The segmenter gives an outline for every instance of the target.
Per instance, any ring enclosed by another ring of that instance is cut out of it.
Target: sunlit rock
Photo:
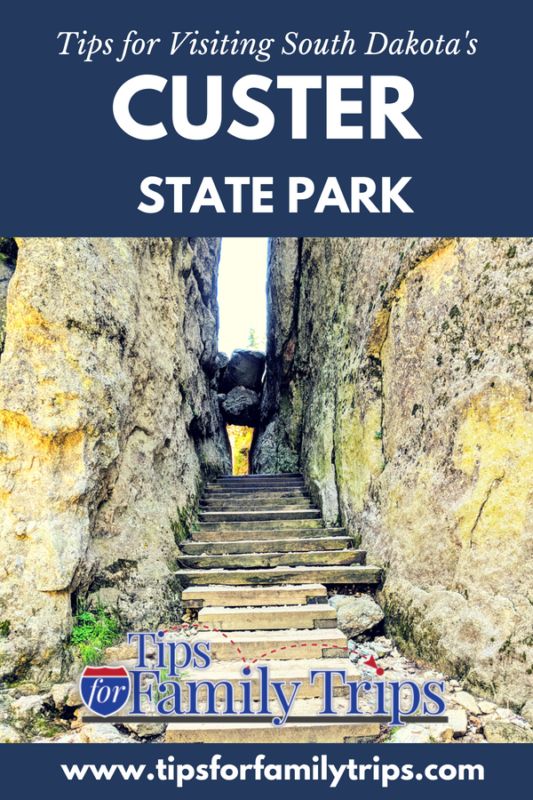
[[[532,513],[533,451],[531,286],[533,281],[533,239],[334,238],[272,239],[269,268],[269,345],[259,430],[252,454],[254,470],[283,471],[286,464],[298,463],[327,523],[343,523],[368,552],[368,561],[386,566],[386,579],[380,600],[388,628],[404,651],[460,676],[464,686],[519,709],[532,693],[533,576],[529,554],[533,545]]]
[[[32,238],[20,241],[16,269],[9,288],[5,347],[0,360],[0,674],[14,681],[31,675],[51,684],[66,679],[71,656],[68,643],[77,596],[111,609],[126,629],[146,629],[172,617],[179,606],[179,588],[176,583],[177,532],[181,535],[195,505],[200,479],[231,470],[229,452],[216,394],[217,327],[216,268],[220,243],[217,239]]]

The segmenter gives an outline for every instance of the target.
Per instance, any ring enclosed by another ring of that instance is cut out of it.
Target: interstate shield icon
[[[87,708],[99,716],[106,717],[115,714],[123,708],[129,697],[131,685],[130,675],[124,666],[112,667],[94,667],[86,666],[82,673],[79,684],[81,697]]]

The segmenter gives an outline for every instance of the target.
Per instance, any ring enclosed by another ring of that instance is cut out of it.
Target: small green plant
[[[0,623],[0,637],[8,637],[10,632],[10,621],[8,620],[1,620]]]
[[[65,733],[65,728],[64,726],[45,717],[39,717],[34,720],[33,726],[33,732],[40,737],[45,738],[52,738]]]
[[[90,664],[94,665],[100,663],[103,655],[105,648],[115,644],[120,635],[120,627],[117,619],[100,606],[93,610],[82,609],[75,615],[71,639],[72,644],[76,646],[84,664]]]
[[[250,328],[248,335],[248,346],[252,348],[257,348],[258,346],[258,339],[256,331],[254,328]]]
[[[378,440],[382,440],[383,438],[383,431],[381,430],[377,430],[379,431],[375,431],[374,436],[375,439]]]
[[[401,726],[390,726],[392,727],[388,728],[382,740],[382,742],[389,742],[393,739],[394,735],[397,731],[401,730]]]

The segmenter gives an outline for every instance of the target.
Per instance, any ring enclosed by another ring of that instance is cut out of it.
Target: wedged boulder
[[[240,386],[230,390],[221,403],[221,408],[224,419],[229,424],[254,427],[257,424],[259,416],[260,402],[260,397],[258,393],[247,388]]]
[[[337,623],[338,627],[347,637],[352,638],[369,630],[382,621],[384,616],[382,609],[369,595],[362,594],[353,596],[345,595],[334,595],[329,600],[330,605],[337,609]]]
[[[219,351],[215,358],[215,364],[218,370],[222,371],[226,368],[229,362],[229,358],[226,353]]]
[[[220,386],[221,391],[228,394],[233,388],[242,387],[252,390],[256,392],[260,392],[265,363],[265,356],[262,352],[250,350],[238,349],[233,352],[231,357],[224,370]]]

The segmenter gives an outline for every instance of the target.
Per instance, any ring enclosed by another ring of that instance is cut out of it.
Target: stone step
[[[343,633],[335,627],[331,629],[279,630],[234,631],[231,635],[213,631],[198,631],[197,635],[191,637],[191,642],[198,641],[210,642],[210,653],[214,660],[221,661],[235,660],[240,657],[264,661],[275,660],[317,658],[348,658],[347,640]]]
[[[218,476],[217,480],[223,479],[227,479],[240,481],[244,481],[252,479],[259,479],[293,477],[302,477],[302,472],[290,472],[273,472],[251,473],[244,475],[223,474]]]
[[[379,584],[381,579],[381,568],[370,565],[363,566],[355,565],[353,566],[317,566],[281,567],[266,569],[184,569],[176,573],[178,580],[186,586],[215,584],[222,585],[250,585],[305,584],[311,583],[336,584],[371,585]]]
[[[271,721],[249,723],[239,722],[237,716],[234,722],[212,721],[202,722],[200,717],[192,723],[178,722],[168,724],[165,735],[165,743],[238,744],[257,744],[300,743],[311,744],[372,742],[377,738],[380,732],[379,723],[357,722],[357,716],[353,721],[321,722],[319,714],[322,706],[321,698],[302,698],[295,701],[291,715],[301,717],[313,717],[313,721],[305,722],[291,722],[291,718],[282,726],[274,726]],[[347,715],[349,708],[349,698],[342,696],[335,699],[334,709],[339,717]],[[272,711],[276,712],[278,707],[272,703]]]
[[[255,497],[237,498],[232,498],[220,497],[215,499],[209,498],[203,498],[200,502],[200,510],[227,511],[252,510],[294,510],[299,509],[306,510],[312,507],[311,502],[309,498],[259,498]]]
[[[250,530],[245,528],[229,529],[225,528],[214,530],[206,530],[203,526],[202,529],[191,533],[191,541],[196,542],[208,542],[221,543],[227,541],[234,543],[241,541],[269,541],[291,539],[296,539],[305,541],[316,538],[320,539],[326,536],[330,539],[344,537],[347,529],[341,528],[306,527],[302,528],[293,527],[278,529],[254,529]]]
[[[280,483],[298,481],[303,483],[303,476],[299,473],[278,473],[276,474],[252,474],[239,476],[231,475],[227,475],[219,476],[213,483],[219,484],[224,483],[239,485],[261,484],[268,483]]]
[[[200,513],[212,512],[217,513],[233,513],[254,512],[260,510],[266,514],[272,515],[282,512],[292,512],[299,511],[306,512],[314,508],[310,501],[302,500],[283,502],[270,501],[269,503],[257,501],[252,502],[248,501],[243,502],[239,501],[227,501],[217,502],[209,501],[200,503],[199,508]]]
[[[204,554],[208,555],[223,554],[250,553],[259,552],[263,553],[274,552],[282,553],[290,552],[294,553],[312,550],[336,550],[348,548],[353,545],[352,537],[335,536],[327,537],[294,538],[254,540],[202,541],[180,543],[180,551],[187,555],[193,555]],[[283,536],[288,537],[285,531]]]
[[[242,585],[237,587],[220,585],[191,586],[183,590],[182,599],[185,608],[201,608],[207,605],[231,607],[272,606],[306,605],[312,602],[327,603],[327,592],[325,586],[315,583],[310,584],[269,586],[252,586]]]
[[[317,629],[336,628],[337,614],[336,609],[326,604],[313,603],[308,605],[294,606],[281,606],[245,607],[239,608],[207,606],[200,610],[198,616],[198,622],[222,631],[251,631],[255,629],[268,630],[301,629]]]
[[[252,481],[247,481],[244,483],[236,483],[232,481],[219,481],[214,484],[208,484],[208,488],[221,487],[227,490],[242,489],[242,488],[258,490],[268,490],[272,488],[297,489],[304,489],[306,485],[302,479],[291,478],[286,480]]]
[[[226,488],[219,487],[211,489],[204,490],[204,497],[218,498],[227,496],[239,498],[254,497],[281,497],[285,496],[294,497],[306,497],[310,495],[306,488],[300,487],[289,488],[283,487],[261,488]]]
[[[261,530],[265,531],[281,529],[300,528],[323,528],[323,520],[319,518],[301,520],[303,519],[299,518],[297,519],[283,519],[235,522],[230,521],[222,522],[201,522],[199,528],[200,531],[222,531],[226,530],[233,531],[240,531]]]
[[[302,472],[252,472],[247,475],[220,475],[216,480],[223,481],[238,481],[265,480],[271,480],[275,478],[303,478]]]
[[[248,495],[255,496],[308,496],[309,492],[306,488],[297,486],[293,488],[281,486],[277,486],[261,488],[253,487],[226,487],[209,484],[205,490],[204,495],[213,497],[226,496],[244,497]]]
[[[352,548],[343,550],[324,550],[318,551],[258,553],[247,553],[220,555],[178,555],[178,561],[185,568],[207,569],[220,568],[224,569],[267,568],[282,566],[289,567],[320,565],[319,566],[360,564],[364,562],[366,551]]]
[[[295,723],[288,722],[282,726],[275,726],[270,723],[244,723],[197,722],[193,725],[185,723],[170,723],[165,731],[165,743],[197,744],[237,744],[241,743],[266,744],[300,743],[309,744],[333,744],[368,743],[373,741],[378,737],[380,729],[379,724],[350,722],[334,723],[315,722]]]
[[[204,490],[208,494],[236,494],[240,495],[244,492],[249,492],[261,494],[283,494],[284,492],[288,494],[298,494],[302,493],[306,494],[308,490],[305,484],[297,484],[294,486],[275,485],[267,486],[249,486],[237,484],[230,484],[224,485],[216,483],[207,483]]]
[[[295,520],[299,521],[307,519],[319,519],[321,514],[319,509],[310,509],[308,510],[295,510],[267,511],[259,510],[255,511],[205,512],[200,512],[198,516],[200,522],[211,523],[244,522],[270,522],[276,520],[283,520],[290,521]]]

